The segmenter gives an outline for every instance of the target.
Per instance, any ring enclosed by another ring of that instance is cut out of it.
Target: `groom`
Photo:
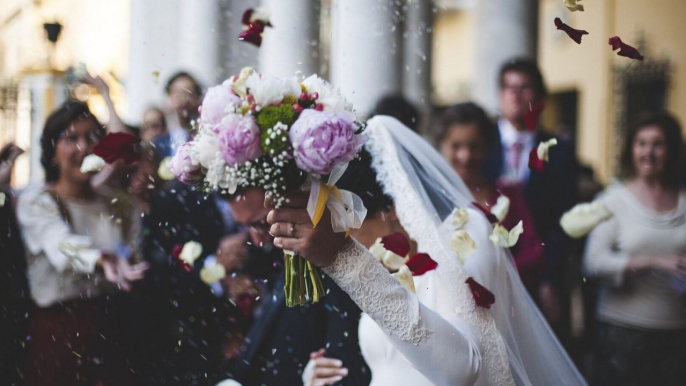
[[[329,278],[325,276],[326,296],[317,303],[289,308],[285,306],[283,260],[281,251],[272,248],[272,237],[268,233],[270,225],[265,220],[270,209],[264,207],[264,191],[253,188],[234,193],[229,200],[236,221],[249,228],[251,243],[249,259],[269,259],[270,264],[253,264],[263,267],[262,272],[250,272],[266,282],[271,295],[264,303],[250,331],[244,348],[234,370],[235,378],[244,385],[302,385],[301,375],[310,358],[310,354],[325,347],[327,357],[339,359],[348,370],[348,375],[336,385],[369,385],[371,374],[360,352],[358,336],[358,324],[361,311],[353,301]]]

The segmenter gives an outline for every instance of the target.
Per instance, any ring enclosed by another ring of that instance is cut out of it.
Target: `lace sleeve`
[[[358,242],[353,239],[338,255],[333,265],[323,269],[350,297],[353,301],[381,327],[391,342],[416,369],[436,385],[472,385],[476,381],[481,361],[480,349],[474,342],[479,340],[469,336],[474,334],[466,324],[450,318],[452,323],[420,303],[415,294],[408,291]]]

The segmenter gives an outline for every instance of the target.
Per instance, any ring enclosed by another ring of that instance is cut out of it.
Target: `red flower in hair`
[[[494,294],[477,282],[470,276],[466,281],[469,286],[470,290],[477,305],[484,308],[490,309],[491,305],[495,303],[495,298]]]
[[[560,18],[555,18],[554,21],[556,28],[563,31],[573,40],[578,44],[581,44],[582,36],[590,33],[586,32],[588,31],[575,29],[566,24],[562,22]]]
[[[529,111],[525,112],[524,119],[525,125],[529,131],[533,131],[538,125],[540,115],[545,108],[545,104],[541,103],[534,106],[530,106]]]
[[[183,246],[182,244],[178,244],[173,247],[171,255],[177,262],[184,272],[189,273],[193,270],[193,267],[181,259],[180,258],[181,251],[183,250]]]
[[[429,271],[433,270],[437,268],[438,263],[431,258],[428,254],[424,253],[417,253],[409,259],[406,265],[411,272],[413,276],[419,276]]]
[[[407,238],[403,233],[399,232],[395,232],[390,234],[383,237],[381,241],[385,249],[394,253],[399,256],[404,257],[409,253],[411,248],[409,242]]]
[[[106,163],[111,164],[119,160],[123,160],[128,166],[140,160],[141,156],[139,152],[137,152],[136,145],[140,142],[134,135],[119,132],[121,133],[110,133],[98,142],[93,148],[93,153],[102,158]]]
[[[613,51],[619,49],[617,55],[643,61],[644,58],[637,49],[629,45],[622,42],[618,36],[614,36],[609,39],[609,45],[611,45]]]

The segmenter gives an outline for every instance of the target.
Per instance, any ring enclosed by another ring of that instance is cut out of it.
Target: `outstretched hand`
[[[306,366],[303,373],[302,379],[305,386],[318,386],[331,385],[339,381],[344,377],[348,375],[348,369],[344,368],[341,360],[324,357],[326,350],[324,348],[310,354],[310,360]]]
[[[123,291],[130,291],[132,287],[132,282],[140,280],[144,277],[144,272],[149,268],[149,264],[145,262],[131,266],[127,261],[111,253],[103,252],[101,257],[98,261],[97,264],[101,266],[107,280],[118,285]]]
[[[270,234],[275,237],[274,245],[282,249],[293,251],[308,260],[316,266],[321,267],[327,267],[333,263],[338,252],[344,248],[348,241],[343,232],[334,232],[331,223],[330,213],[327,208],[317,227],[313,227],[312,221],[307,211],[307,206],[309,194],[302,192],[291,192],[283,195],[288,199],[280,208],[272,208],[267,217],[267,221],[271,224]],[[273,202],[266,200],[264,205],[271,207]]]

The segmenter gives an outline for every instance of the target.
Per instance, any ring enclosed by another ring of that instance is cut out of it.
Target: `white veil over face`
[[[482,213],[472,207],[473,198],[466,185],[433,147],[393,117],[377,116],[369,120],[366,132],[369,137],[366,147],[372,157],[372,166],[377,174],[377,179],[386,194],[393,199],[398,217],[404,228],[417,243],[420,251],[428,253],[438,264],[437,272],[452,296],[451,302],[455,313],[480,332],[483,363],[482,372],[486,370],[488,383],[492,385],[586,385],[585,381],[574,365],[522,284],[509,251],[493,245],[488,238],[493,228]],[[452,235],[451,214],[454,208],[467,208],[470,216],[466,229],[478,248],[462,265],[449,246]],[[495,295],[495,302],[489,310],[476,306],[466,281],[471,276]]]

